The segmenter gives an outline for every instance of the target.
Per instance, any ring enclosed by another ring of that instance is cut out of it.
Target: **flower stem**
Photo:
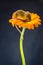
[[[22,61],[22,65],[26,65],[25,56],[24,57],[23,45],[23,37],[25,30],[25,28],[23,28],[21,33],[20,40],[20,52]]]
[[[19,32],[21,35],[21,32],[19,28],[15,25],[16,28]]]

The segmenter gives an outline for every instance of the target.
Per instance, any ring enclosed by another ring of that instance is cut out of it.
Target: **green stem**
[[[21,33],[20,40],[20,52],[22,61],[22,65],[26,65],[25,56],[24,57],[23,45],[23,37],[25,30],[25,28],[23,28]]]

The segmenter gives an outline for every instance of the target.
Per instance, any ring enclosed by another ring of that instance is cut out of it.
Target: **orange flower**
[[[13,19],[9,19],[9,23],[11,23],[13,27],[16,25],[20,28],[22,27],[23,28],[24,27],[28,29],[34,29],[34,27],[38,27],[41,23],[41,21],[40,16],[34,13],[29,13],[31,12],[21,10],[17,10],[17,11],[13,13],[12,18]]]

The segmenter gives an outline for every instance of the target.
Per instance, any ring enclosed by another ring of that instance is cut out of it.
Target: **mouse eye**
[[[20,10],[19,15],[23,17],[25,14],[22,10],[21,12]]]
[[[16,13],[16,18],[18,15],[18,13]]]
[[[19,17],[24,17],[25,16],[25,12],[22,10],[17,10],[19,11],[15,12],[15,16],[17,17],[21,16]]]

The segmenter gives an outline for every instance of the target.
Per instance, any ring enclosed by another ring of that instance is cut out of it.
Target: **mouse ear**
[[[30,21],[31,21],[31,16],[29,11],[26,11],[25,14],[26,14],[26,18]]]
[[[27,17],[30,22],[31,20],[31,16],[32,15],[28,14],[25,16]]]

